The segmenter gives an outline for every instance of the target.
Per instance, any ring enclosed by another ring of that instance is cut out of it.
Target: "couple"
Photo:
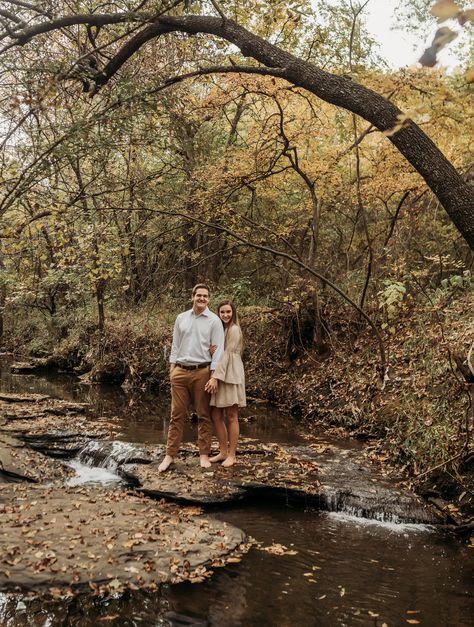
[[[209,468],[212,462],[222,461],[222,466],[229,467],[235,463],[239,432],[238,408],[246,405],[244,371],[241,358],[242,344],[242,335],[235,306],[230,300],[218,304],[218,316],[209,310],[210,290],[206,284],[197,284],[192,291],[192,309],[178,315],[174,326],[172,347],[170,356],[171,412],[165,457],[159,466],[159,472],[165,472],[176,458],[182,439],[184,424],[192,404],[198,415],[198,442],[201,468]],[[219,454],[209,459],[212,435],[212,423],[219,441]],[[228,420],[228,432],[224,420],[224,412]]]

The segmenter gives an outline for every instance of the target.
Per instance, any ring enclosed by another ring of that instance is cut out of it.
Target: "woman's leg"
[[[237,404],[232,406],[233,407],[226,408],[226,413],[228,421],[229,449],[226,459],[223,461],[222,466],[229,467],[235,464],[236,460],[236,453],[239,435],[238,408]]]
[[[226,427],[225,423],[223,419],[223,409],[216,407],[211,407],[211,415],[214,427],[215,432],[218,439],[219,445],[219,454],[210,458],[210,462],[216,462],[225,460],[227,457],[227,450],[228,436]]]

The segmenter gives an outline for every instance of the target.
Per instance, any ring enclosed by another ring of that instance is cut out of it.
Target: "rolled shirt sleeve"
[[[177,358],[178,348],[180,344],[180,333],[179,328],[178,317],[175,321],[173,331],[172,345],[169,360],[170,364],[174,364],[177,362]]]

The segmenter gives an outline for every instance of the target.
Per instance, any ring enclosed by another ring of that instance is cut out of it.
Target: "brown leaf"
[[[467,9],[461,13],[460,13],[458,17],[458,21],[461,26],[465,24],[468,21],[474,22],[474,8],[470,8],[472,9]]]
[[[474,83],[474,66],[467,71],[467,72],[465,76],[466,83],[470,84]]]
[[[461,11],[461,7],[456,4],[453,0],[438,0],[432,7],[430,11],[431,15],[432,15],[438,19],[438,22],[442,22],[448,19],[455,17]]]

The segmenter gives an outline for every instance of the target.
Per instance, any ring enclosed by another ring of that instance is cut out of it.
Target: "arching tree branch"
[[[389,133],[389,140],[419,173],[437,197],[455,225],[470,247],[474,250],[474,188],[467,182],[428,136],[409,118],[398,128],[402,113],[390,100],[347,77],[330,73],[307,61],[303,60],[276,46],[244,28],[232,20],[219,17],[192,15],[182,16],[162,15],[158,17],[146,18],[135,13],[118,13],[110,15],[93,14],[68,16],[40,23],[23,30],[16,30],[16,39],[10,45],[24,44],[34,36],[76,24],[101,25],[137,20],[141,20],[146,24],[142,30],[129,40],[96,77],[97,86],[104,85],[135,52],[152,39],[174,31],[195,35],[204,33],[221,38],[237,46],[245,57],[251,57],[274,73],[276,68],[280,70],[280,76],[292,84],[303,88],[329,103],[347,110],[365,119],[380,131]]]

